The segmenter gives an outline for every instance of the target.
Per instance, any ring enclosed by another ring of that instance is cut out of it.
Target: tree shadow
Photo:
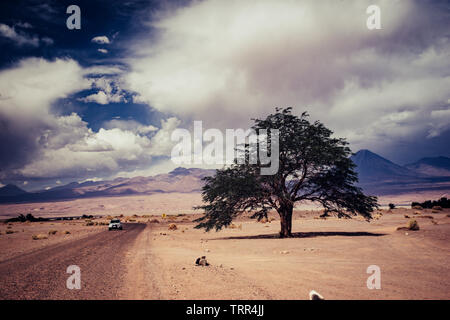
[[[292,238],[310,238],[321,237],[338,236],[351,237],[366,236],[377,237],[387,235],[383,233],[359,232],[349,232],[331,231],[329,232],[300,232],[292,233]],[[267,234],[247,236],[235,236],[212,239],[209,240],[229,240],[252,239],[280,239],[279,232],[274,234]],[[284,239],[289,239],[288,237]]]

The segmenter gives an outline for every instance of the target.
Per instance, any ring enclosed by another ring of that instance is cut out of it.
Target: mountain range
[[[215,171],[210,169],[186,168],[179,167],[169,173],[146,177],[121,178],[105,181],[89,181],[81,183],[75,182],[45,190],[34,192],[27,192],[14,185],[10,184],[0,188],[0,203],[39,202],[94,197],[177,192],[200,192],[203,184],[202,178],[213,175]],[[368,150],[360,150],[350,158],[355,162],[359,180],[359,184],[366,192],[377,195],[397,193],[411,191],[436,190],[450,190],[450,158],[445,157],[425,158],[404,166],[399,165]]]

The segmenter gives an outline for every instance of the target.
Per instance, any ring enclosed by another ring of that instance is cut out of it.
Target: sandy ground
[[[341,220],[335,218],[321,219],[314,218],[317,214],[306,212],[297,212],[293,226],[295,232],[300,232],[299,237],[288,239],[275,239],[279,226],[278,221],[262,224],[244,219],[235,223],[239,228],[207,233],[192,228],[192,223],[177,223],[178,231],[168,231],[167,223],[151,224],[137,237],[135,245],[129,254],[128,279],[121,296],[125,299],[307,299],[309,291],[313,289],[324,295],[326,299],[450,299],[450,248],[448,243],[450,238],[450,210],[440,213],[432,213],[429,209],[415,215],[413,210],[396,209],[392,212],[382,211],[383,215],[369,224],[359,219]],[[381,269],[381,289],[368,290],[367,285],[367,267],[375,264]],[[408,220],[404,214],[416,217],[421,229],[417,231],[396,231],[397,227],[404,226]],[[195,259],[202,255],[206,256],[211,265],[207,267],[194,266]]]
[[[450,299],[450,209],[434,213],[430,210],[395,209],[391,212],[382,209],[372,222],[368,223],[359,218],[347,220],[333,218],[319,219],[317,211],[296,211],[293,224],[294,239],[276,239],[279,228],[278,218],[270,223],[259,223],[244,217],[234,222],[235,227],[207,233],[193,228],[193,215],[169,216],[163,218],[159,215],[127,218],[132,223],[138,222],[145,223],[145,228],[134,238],[130,238],[123,254],[124,270],[122,285],[118,286],[117,298],[124,299],[307,299],[310,290],[316,290],[328,299]],[[84,221],[47,222],[0,224],[0,262],[58,244],[70,243],[77,240],[88,242],[80,239],[95,239],[107,226],[86,226]],[[381,270],[381,290],[368,290],[366,283],[368,276],[367,267],[371,265],[378,265]],[[405,226],[408,219],[405,215],[416,219],[420,226],[420,231],[398,231],[396,227]],[[206,267],[195,266],[195,258],[206,255],[211,266]],[[32,240],[32,234],[47,234],[51,230],[59,230],[55,235],[48,235],[48,239]],[[167,230],[170,223],[177,224],[177,230]],[[6,235],[7,230],[19,231]],[[106,219],[94,219],[96,223]],[[156,218],[160,223],[151,223]]]
[[[62,201],[35,203],[13,204],[0,204],[0,219],[15,217],[20,214],[25,214],[30,213],[37,217],[51,217],[74,216],[86,214],[93,215],[131,215],[135,214],[140,215],[159,215],[163,213],[170,214],[192,214],[198,212],[192,208],[202,204],[200,193],[157,193],[159,194],[125,196],[115,197],[106,197],[90,198]],[[429,199],[438,199],[445,196],[449,197],[448,193],[444,193],[441,191],[428,191],[385,196],[379,197],[379,202],[382,207],[386,207],[390,202],[394,203],[398,206],[403,206],[410,207],[411,201],[422,202]],[[297,208],[305,210],[317,209],[318,205],[303,203]]]
[[[190,213],[194,213],[193,207],[201,204],[201,193],[160,193],[158,194],[111,197],[106,197],[90,198],[62,201],[35,203],[13,204],[0,204],[0,218],[8,218],[15,217],[19,214],[23,214],[30,213],[37,217],[74,216],[86,214],[93,215],[131,215],[136,214],[140,215],[153,214],[160,214],[164,213],[169,214]]]

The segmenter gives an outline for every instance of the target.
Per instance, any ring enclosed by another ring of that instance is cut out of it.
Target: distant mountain
[[[0,188],[0,197],[7,197],[21,195],[26,194],[27,192],[12,184],[9,184],[5,186]]]
[[[376,195],[395,194],[410,192],[418,192],[435,190],[439,190],[445,192],[450,190],[450,176],[438,174],[437,170],[433,171],[434,175],[429,174],[432,170],[428,169],[428,173],[423,170],[416,170],[415,166],[411,165],[407,167],[401,166],[368,150],[361,150],[351,157],[356,166],[356,170],[358,174],[359,181],[358,185],[363,188],[365,192]],[[427,163],[436,165],[436,161],[427,161]],[[446,161],[442,160],[437,162],[441,165]],[[419,165],[418,168],[424,168]],[[435,158],[427,158],[430,159],[437,159]]]
[[[74,182],[47,190],[43,190],[31,193],[26,193],[12,192],[0,198],[0,203],[23,202],[35,202],[63,200],[78,198],[127,195],[160,193],[169,192],[180,192],[184,193],[191,192],[200,192],[203,185],[202,178],[215,174],[215,170],[210,170],[195,168],[178,168],[166,174],[162,174],[147,177],[119,178],[109,181],[98,181],[94,182],[90,181],[82,183]]]
[[[360,182],[368,182],[392,180],[402,180],[420,177],[420,174],[392,162],[368,150],[361,150],[351,157],[351,158],[357,166],[357,170]]]
[[[423,158],[414,163],[409,164],[405,165],[406,168],[421,174],[431,176],[450,176],[450,158],[441,156],[439,157],[433,157]]]

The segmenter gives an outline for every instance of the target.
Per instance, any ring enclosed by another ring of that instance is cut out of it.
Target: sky
[[[217,0],[191,1],[120,1],[102,0],[80,1],[33,1],[0,1],[0,186],[11,182],[26,190],[47,188],[75,181],[97,180],[165,173],[178,166],[170,158],[172,147],[171,134],[176,127],[192,130],[194,121],[202,120],[204,129],[250,128],[253,118],[261,118],[273,112],[275,107],[292,107],[295,115],[307,110],[312,120],[319,120],[332,130],[335,136],[347,138],[352,150],[368,149],[400,164],[412,163],[423,157],[450,156],[450,3],[446,1],[375,1],[325,0],[321,1]],[[78,5],[81,11],[81,29],[67,29],[67,6]],[[366,24],[369,14],[365,10],[372,4],[379,6],[381,29],[369,30]]]

